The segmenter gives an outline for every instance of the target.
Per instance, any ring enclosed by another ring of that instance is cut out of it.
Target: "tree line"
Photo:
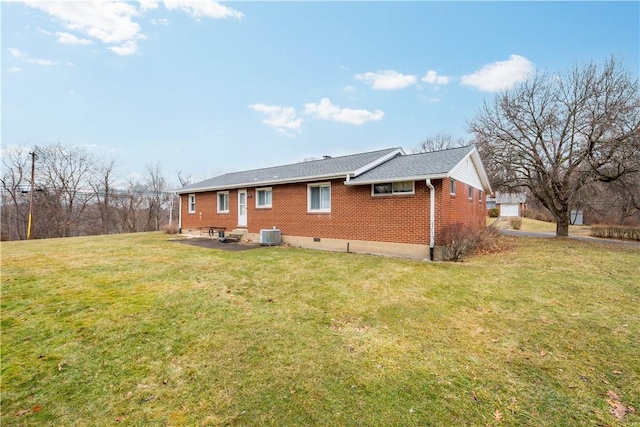
[[[115,161],[98,160],[82,148],[62,145],[58,143],[30,148],[23,146],[11,146],[2,150],[2,185],[1,240],[22,240],[28,238],[47,238],[126,233],[158,230],[170,224],[178,224],[178,200],[170,191],[173,187],[168,182],[159,164],[147,166],[144,175],[138,178],[130,177],[123,181],[117,181]],[[181,186],[187,182],[178,174]]]
[[[487,100],[467,126],[474,139],[470,142],[441,134],[425,139],[415,151],[434,151],[475,142],[495,191],[525,191],[556,220],[556,236],[568,236],[571,210],[589,210],[602,221],[624,223],[640,213],[640,85],[638,77],[623,67],[620,61],[612,57],[600,64],[593,62],[583,65],[576,65],[565,72],[537,72],[519,84],[503,91],[492,100]],[[114,162],[97,161],[82,149],[55,144],[33,148],[15,147],[2,150],[2,240],[25,239],[28,233],[34,238],[57,237],[158,230],[163,226],[177,220],[177,207],[159,165],[148,166],[144,177],[115,185]],[[30,176],[31,162],[37,158],[38,165],[32,180]],[[181,186],[188,182],[178,174]],[[29,211],[34,212],[31,222]]]

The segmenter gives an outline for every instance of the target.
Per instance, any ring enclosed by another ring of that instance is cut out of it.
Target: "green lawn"
[[[224,252],[171,242],[166,234],[142,234],[2,243],[1,425],[53,426],[151,425],[326,426],[507,426],[640,426],[640,249],[561,239],[502,238],[511,249],[459,263],[432,263],[372,256],[274,247],[242,252]]]

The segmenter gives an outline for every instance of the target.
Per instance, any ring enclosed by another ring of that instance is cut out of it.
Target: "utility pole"
[[[35,151],[29,153],[30,156],[31,154],[32,160],[31,178],[30,199],[29,210],[28,223],[27,234],[26,238],[28,241],[31,237],[33,210],[34,185],[35,169],[35,163],[36,155]]]

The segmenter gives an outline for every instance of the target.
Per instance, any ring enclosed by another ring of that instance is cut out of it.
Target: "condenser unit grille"
[[[260,232],[260,245],[281,245],[281,234],[279,229],[262,229]]]

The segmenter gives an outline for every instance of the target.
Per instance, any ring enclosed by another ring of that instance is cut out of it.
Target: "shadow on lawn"
[[[210,249],[216,249],[230,251],[243,251],[261,248],[262,246],[256,243],[221,243],[218,239],[206,238],[185,238],[183,239],[175,239],[170,241]]]

